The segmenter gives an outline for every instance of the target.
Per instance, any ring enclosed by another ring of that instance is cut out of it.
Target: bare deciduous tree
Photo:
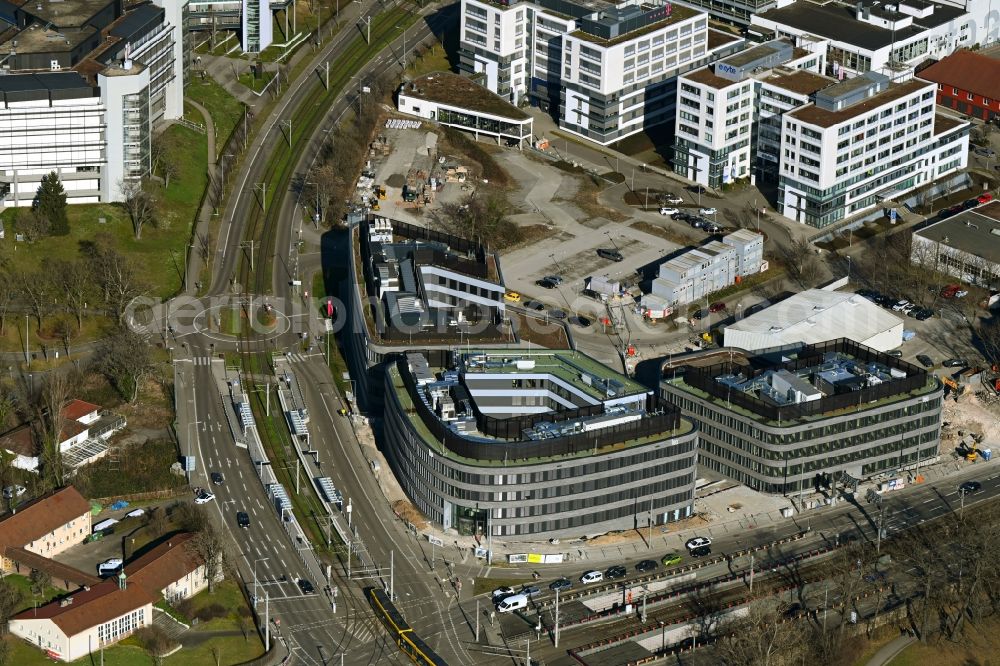
[[[758,599],[750,602],[745,608],[745,615],[733,615],[721,622],[717,631],[720,636],[715,645],[716,652],[724,663],[730,666],[771,666],[798,663],[803,647],[795,624],[780,622],[781,618],[771,599]]]
[[[99,354],[98,366],[123,398],[134,403],[138,397],[138,392],[143,380],[148,376],[153,367],[149,351],[149,346],[144,338],[131,330],[123,329],[106,340]]]
[[[134,237],[141,240],[143,228],[148,224],[154,226],[156,221],[155,217],[156,199],[149,190],[146,181],[137,179],[122,179],[119,183],[122,199],[121,204],[128,215],[132,225]]]

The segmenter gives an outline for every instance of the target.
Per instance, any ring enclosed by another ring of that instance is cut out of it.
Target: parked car
[[[641,561],[635,565],[636,571],[643,573],[651,571],[657,568],[657,561],[648,559]]]
[[[900,299],[896,303],[892,305],[891,309],[896,312],[899,312],[911,304],[909,301],[904,299]]]
[[[681,555],[672,552],[667,554],[662,557],[661,562],[663,566],[667,567],[674,566],[678,564],[682,561]]]
[[[597,254],[601,257],[607,259],[617,262],[620,262],[624,260],[624,258],[620,251],[616,249],[611,249],[601,248],[597,250]]]
[[[498,613],[507,613],[528,607],[528,598],[524,595],[512,595],[501,600],[496,607]]]
[[[26,488],[22,485],[17,484],[8,486],[3,489],[3,497],[9,499],[14,497],[23,495],[26,491]]]
[[[724,302],[716,302],[709,305],[709,313],[717,313],[726,310],[726,306]]]
[[[701,320],[704,316],[705,314],[703,310],[699,309],[698,308],[691,316],[692,319],[697,320]]]
[[[569,318],[570,323],[571,323],[582,328],[587,328],[592,325],[592,321],[588,318],[580,315],[577,315]]]
[[[888,350],[887,355],[898,358],[902,356],[902,351],[898,349],[893,349],[895,350]]]
[[[315,594],[315,589],[313,585],[309,580],[303,578],[299,578],[297,582],[299,588],[303,594]]]
[[[547,313],[555,319],[560,320],[567,318],[567,313],[561,309],[552,309]]]
[[[676,195],[668,193],[664,196],[663,201],[668,204],[675,205],[683,203],[683,199]]]
[[[934,361],[928,356],[925,354],[919,354],[915,357],[917,361],[926,368],[930,368],[935,365]]]
[[[205,504],[215,499],[215,495],[207,491],[203,491],[195,497],[194,503],[199,504]]]
[[[603,572],[595,570],[591,570],[584,573],[580,578],[581,583],[586,584],[590,584],[597,583],[603,581]]]
[[[956,293],[961,290],[961,286],[957,284],[949,284],[942,289],[940,293],[941,297],[948,299],[954,298]]]
[[[119,558],[111,558],[99,564],[97,568],[98,575],[102,577],[117,574],[123,565],[123,560]]]
[[[237,523],[239,527],[245,529],[249,527],[250,523],[249,517],[247,513],[243,511],[239,511],[236,515]]]
[[[963,298],[968,295],[968,291],[966,290],[960,290],[955,293],[955,298]]]
[[[713,207],[705,207],[699,209],[699,215],[717,215],[717,210]]]
[[[971,198],[962,203],[962,208],[966,210],[973,208],[979,205],[979,201],[975,198]]]
[[[933,316],[934,312],[932,309],[926,308],[919,308],[913,315],[915,319],[922,321],[927,319]]]
[[[505,598],[512,595],[516,594],[515,590],[512,587],[506,586],[495,588],[491,593],[491,597],[494,603],[496,603]]]
[[[552,581],[549,585],[550,590],[555,591],[568,589],[572,587],[572,583],[571,580],[565,577]]]
[[[522,587],[520,594],[525,596],[529,598],[532,598],[541,594],[541,590],[538,586],[532,585],[527,585]]]
[[[536,280],[535,284],[546,289],[553,289],[558,285],[552,281],[547,278]]]
[[[945,367],[965,367],[967,364],[965,360],[957,358],[951,358],[943,360],[942,364]]]
[[[710,546],[712,542],[710,538],[706,537],[695,537],[690,539],[685,543],[685,547],[690,550],[706,546]]]
[[[619,578],[623,578],[627,574],[627,570],[625,566],[617,565],[610,567],[606,570],[604,575],[605,579],[611,580]]]
[[[544,310],[545,306],[544,304],[536,300],[529,300],[524,303],[524,307],[532,310],[539,311]]]
[[[671,207],[661,207],[659,211],[660,215],[669,216],[679,213],[679,209]]]
[[[564,280],[562,276],[556,275],[547,275],[543,279],[551,282],[557,285],[562,284]]]
[[[974,150],[974,154],[986,157],[996,157],[996,152],[992,148],[986,147],[976,147]]]
[[[977,199],[980,204],[988,203],[994,199],[993,195],[989,193],[984,193],[979,195]]]
[[[962,483],[958,488],[958,492],[963,495],[975,493],[981,491],[981,483],[977,481],[971,481],[971,480]]]
[[[504,295],[504,300],[514,303],[520,302],[522,296],[518,292],[512,291],[507,291]]]
[[[685,212],[681,211],[670,216],[672,220],[688,221],[691,216]]]

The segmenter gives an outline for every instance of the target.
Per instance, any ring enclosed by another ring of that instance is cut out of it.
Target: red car
[[[955,284],[951,284],[943,288],[940,293],[941,297],[948,299],[954,298],[957,292],[961,289],[960,285]]]
[[[710,304],[709,309],[709,313],[716,313],[726,310],[726,305],[722,302],[718,302]]]
[[[989,193],[982,193],[977,199],[980,204],[984,204],[989,202],[993,200],[993,195]]]

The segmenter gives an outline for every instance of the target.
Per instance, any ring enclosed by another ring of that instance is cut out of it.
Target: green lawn
[[[47,586],[42,595],[35,598],[31,590],[31,583],[28,577],[16,574],[4,575],[4,580],[13,587],[22,591],[24,601],[15,612],[19,612],[33,608],[36,603],[40,606],[59,596],[67,593],[66,591],[52,586]]]
[[[252,73],[248,70],[238,74],[238,81],[247,88],[255,92],[261,92],[274,77],[275,73],[268,71],[262,72],[260,78],[254,78]]]
[[[176,147],[176,159],[182,167],[167,189],[157,183],[151,184],[160,202],[157,227],[146,225],[141,240],[136,240],[126,212],[119,206],[111,204],[81,204],[68,206],[70,233],[65,236],[49,236],[33,243],[19,243],[10,254],[14,269],[32,272],[40,269],[45,258],[72,260],[80,257],[80,247],[100,233],[107,233],[115,239],[119,250],[133,259],[152,295],[165,297],[175,294],[181,287],[186,250],[191,234],[191,226],[207,182],[206,136],[182,126],[174,125],[166,130]],[[7,227],[8,238],[13,236],[17,226],[10,223],[15,209],[6,209],[1,216]]]
[[[216,666],[216,660],[211,648],[215,647],[219,653],[219,664],[240,664],[263,654],[263,646],[258,636],[254,633],[249,640],[244,640],[242,635],[213,637],[193,648],[182,650],[162,660],[163,666]],[[104,666],[153,666],[156,662],[142,649],[132,645],[116,645],[104,650],[103,659]],[[60,663],[45,656],[42,651],[13,636],[9,636],[5,639],[9,642],[11,649],[8,664],[20,666],[49,666]],[[102,659],[100,653],[95,651],[94,654],[72,662],[73,666],[100,666]]]
[[[185,96],[207,108],[215,126],[216,140],[216,151],[221,151],[236,125],[243,117],[243,104],[229,93],[211,77],[205,79],[193,78],[185,90]],[[202,122],[200,118],[197,122]]]

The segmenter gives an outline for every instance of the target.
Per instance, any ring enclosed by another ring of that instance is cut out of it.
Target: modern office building
[[[913,68],[928,58],[942,58],[957,49],[977,44],[976,19],[961,7],[922,0],[901,0],[891,3],[869,0],[854,2],[843,0],[821,3],[804,0],[789,1],[779,1],[774,8],[751,16],[747,35],[750,40],[767,41],[778,38],[789,38],[797,46],[820,39],[826,42],[826,70],[821,73],[840,78],[847,78],[871,71],[887,75],[892,78]]]
[[[385,382],[386,456],[401,486],[418,509],[440,528],[464,534],[484,534],[516,540],[590,535],[676,521],[691,515],[694,495],[697,429],[675,409],[641,385],[574,350],[480,349],[407,353],[387,368]]]
[[[673,170],[703,185],[716,187],[744,178],[778,183],[777,211],[791,219],[820,228],[897,199],[908,192],[963,169],[967,163],[969,123],[935,111],[933,84],[911,76],[894,79],[871,71],[856,77],[839,80],[815,73],[822,66],[825,41],[808,42],[811,50],[793,46],[784,39],[762,44],[679,78]]]
[[[664,364],[661,396],[677,405],[699,427],[699,465],[765,493],[782,494],[802,493],[841,482],[849,485],[860,480],[935,461],[939,452],[943,387],[934,374],[843,338],[818,344],[790,346],[753,354],[734,349],[697,353]]]
[[[662,305],[673,307],[696,302],[705,298],[710,294],[738,283],[744,278],[759,273],[764,265],[763,252],[764,236],[751,230],[741,229],[723,237],[720,241],[714,240],[700,247],[689,249],[659,266],[658,277],[652,281],[651,292],[642,299],[643,306],[662,310]]]
[[[474,133],[477,138],[482,135],[521,145],[525,141],[531,145],[533,121],[530,115],[477,83],[457,74],[446,72],[434,72],[404,83],[398,93],[398,111],[437,122],[441,124]]]
[[[724,333],[724,345],[752,352],[802,343],[817,344],[838,337],[845,338],[880,352],[898,348],[902,343],[904,321],[892,313],[856,293],[811,289],[793,295],[758,312],[742,318],[727,326]]]
[[[672,121],[676,76],[735,49],[740,41],[736,36],[708,29],[707,14],[661,0],[649,2],[630,0],[614,4],[591,0],[516,0],[498,5],[484,0],[463,0],[460,25],[461,72],[481,79],[485,86],[518,106],[528,100],[553,114],[562,129],[602,144],[608,144],[652,126]]]
[[[369,297],[377,305],[375,321],[383,338],[401,337],[410,340],[414,335],[452,332],[456,337],[494,333],[505,316],[505,291],[496,256],[487,253],[482,246],[460,238],[376,216],[363,224],[362,258]]]
[[[920,71],[920,77],[937,84],[937,103],[962,114],[986,121],[991,121],[1000,116],[1000,65],[1000,61],[995,58],[971,51],[961,50]]]
[[[766,154],[778,152],[780,143],[780,115],[789,109],[809,101],[809,94],[834,82],[819,75],[824,66],[825,42],[812,42],[809,49],[794,47],[789,40],[774,40],[724,58],[711,65],[680,76],[678,80],[673,167],[675,171],[702,185],[716,187],[741,179],[752,179],[757,137],[763,135]],[[763,122],[766,127],[758,134],[757,122]]]
[[[284,34],[289,35],[296,31],[289,32],[288,14],[294,14],[294,0],[191,0],[188,4],[188,28],[193,32],[200,33],[209,32],[214,40],[218,40],[218,32],[238,34],[240,49],[243,53],[259,53],[273,43],[273,28],[274,12],[283,11],[285,18],[285,29]]]
[[[72,203],[120,200],[120,183],[150,173],[150,144],[153,122],[178,117],[183,114],[183,83],[187,72],[183,15],[185,3],[143,4],[124,10],[117,0],[80,0],[69,4],[49,0],[21,5],[10,15],[9,26],[0,39],[0,50],[7,51],[0,78],[0,189],[3,205],[25,206],[31,203],[43,175],[57,170]]]
[[[916,264],[951,275],[963,281],[990,289],[1000,287],[1000,202],[994,201],[940,221],[913,232],[911,243],[911,261]]]

